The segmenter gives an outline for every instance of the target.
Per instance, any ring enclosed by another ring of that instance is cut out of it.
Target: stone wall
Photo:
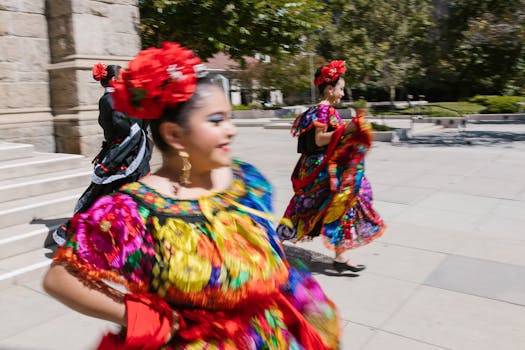
[[[8,54],[0,56],[0,95],[5,98],[0,100],[0,140],[37,144],[39,150],[82,154],[92,156],[97,153],[102,139],[102,131],[97,122],[98,114],[98,100],[104,90],[91,76],[91,67],[99,61],[109,64],[119,64],[123,66],[140,50],[139,17],[138,0],[0,0],[0,50]]]
[[[0,140],[31,143],[35,144],[39,150],[48,151],[54,151],[53,122],[50,105],[48,67],[50,62],[49,53],[49,40],[47,34],[47,22],[45,14],[45,0],[0,0],[0,136]]]

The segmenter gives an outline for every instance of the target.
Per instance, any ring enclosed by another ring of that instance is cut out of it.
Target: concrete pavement
[[[525,189],[525,124],[469,124],[465,132],[453,130],[418,135],[407,143],[376,143],[367,157],[367,175],[374,189],[377,208],[389,226],[383,237],[367,246],[357,249],[350,254],[354,261],[369,266],[358,276],[336,274],[330,267],[332,253],[324,247],[320,239],[286,247],[290,256],[301,258],[308,262],[327,293],[339,307],[343,325],[343,350],[482,350],[486,349],[517,350],[525,349]],[[0,349],[91,349],[109,324],[77,314],[45,295],[40,286],[40,276],[29,276],[14,285],[0,290]],[[269,130],[257,127],[241,127],[233,150],[236,155],[260,168],[274,185],[276,214],[282,213],[291,195],[290,173],[298,156],[295,152],[295,142],[286,130]]]

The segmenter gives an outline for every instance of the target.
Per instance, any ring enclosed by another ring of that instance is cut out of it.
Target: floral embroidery
[[[75,238],[77,245],[77,253],[79,257],[103,269],[118,269],[124,266],[127,257],[140,248],[144,230],[144,226],[141,218],[137,211],[137,205],[129,196],[118,194],[112,197],[106,196],[101,198],[86,212],[76,216],[72,221],[72,230],[76,231]]]
[[[202,211],[198,200],[176,200],[172,198],[162,196],[150,187],[139,182],[135,182],[124,186],[119,190],[133,196],[150,205],[156,211],[162,212],[168,216],[177,216],[182,217],[193,216],[202,216]],[[245,169],[246,165],[238,160],[234,160],[232,167],[234,179],[229,189],[224,192],[224,196],[231,198],[237,198],[245,196],[248,194],[246,190],[245,182],[252,181],[255,185],[252,187],[253,195],[261,197],[262,201],[267,201],[267,198],[262,198],[270,189],[263,186],[259,188],[257,185],[257,178],[251,179],[246,178],[251,175],[245,173]],[[221,210],[226,208],[231,204],[221,196],[212,195],[207,197],[219,205],[216,210]]]

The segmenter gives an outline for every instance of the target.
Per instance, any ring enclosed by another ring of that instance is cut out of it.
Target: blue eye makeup
[[[213,123],[218,124],[224,120],[224,116],[219,114],[217,114],[210,116],[208,119],[208,121]]]

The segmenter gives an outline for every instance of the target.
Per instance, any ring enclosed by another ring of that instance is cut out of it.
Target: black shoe
[[[345,262],[339,262],[334,260],[333,263],[333,267],[334,267],[336,271],[341,272],[347,270],[354,272],[359,272],[365,269],[367,267],[364,265],[350,265]]]
[[[66,243],[67,239],[67,234],[65,225],[62,225],[54,231],[52,235],[53,239],[57,245],[62,246]]]

